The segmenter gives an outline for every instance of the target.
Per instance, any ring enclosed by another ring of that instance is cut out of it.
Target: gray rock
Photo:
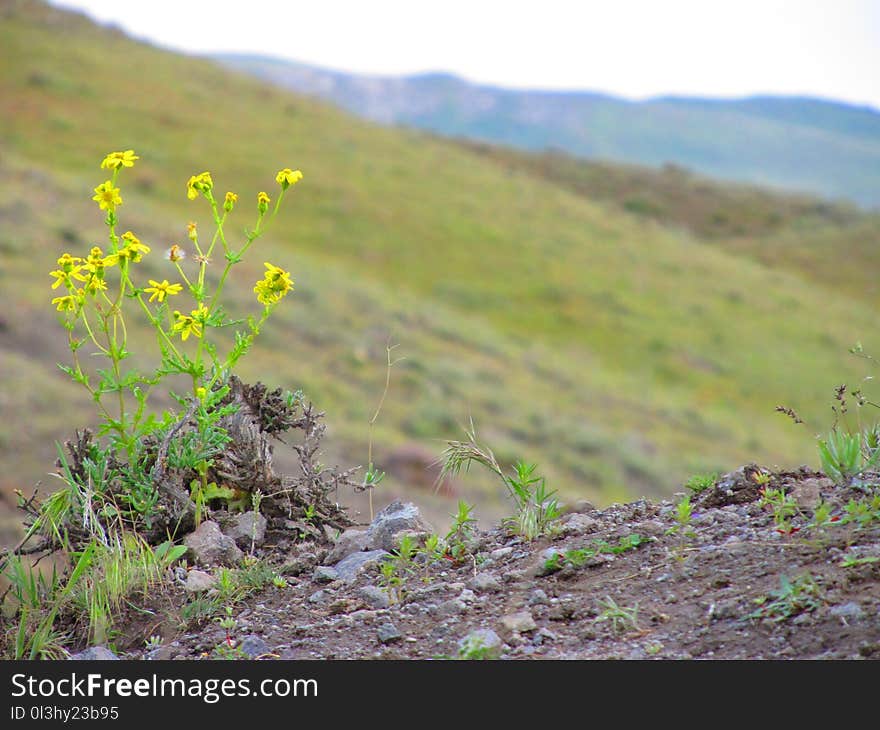
[[[369,585],[362,588],[358,591],[359,598],[368,606],[375,609],[388,608],[390,605],[390,600],[388,594],[376,586]]]
[[[493,574],[484,572],[480,572],[472,578],[469,584],[474,591],[481,593],[496,593],[502,591],[502,585],[499,579]]]
[[[368,547],[372,550],[380,550],[391,551],[396,547],[395,538],[400,532],[411,531],[419,533],[433,533],[433,528],[421,516],[417,507],[413,504],[394,501],[377,514],[368,528]]]
[[[328,565],[334,565],[353,553],[364,551],[370,541],[366,530],[349,529],[342,533],[326,557],[324,562]]]
[[[513,547],[502,547],[491,551],[490,555],[493,560],[500,560],[505,558],[513,553]]]
[[[324,590],[318,590],[311,594],[307,599],[309,603],[316,604],[320,604],[325,602],[329,599],[327,592]]]
[[[829,613],[833,616],[840,618],[845,622],[850,620],[857,621],[864,617],[864,612],[861,606],[855,602],[848,602],[844,604],[834,606],[830,609]]]
[[[188,549],[187,555],[193,562],[203,565],[209,565],[218,564],[231,566],[237,564],[244,555],[231,537],[224,535],[217,524],[212,521],[201,522],[199,528],[185,537],[184,542]]]
[[[821,493],[822,489],[828,489],[834,486],[833,481],[827,478],[810,478],[797,483],[791,490],[790,495],[797,503],[799,507],[809,509],[815,509],[822,500]]]
[[[587,500],[576,500],[572,505],[566,507],[566,511],[570,513],[588,513],[597,511],[593,503]]]
[[[563,522],[563,532],[566,534],[581,534],[595,531],[599,526],[599,521],[594,518],[582,513],[573,513]]]
[[[339,574],[336,568],[328,566],[319,566],[314,569],[312,577],[313,581],[320,584],[324,584],[331,583],[339,579]]]
[[[69,657],[70,660],[82,660],[86,661],[105,660],[118,660],[118,657],[111,651],[105,647],[101,646],[93,646]]]
[[[338,575],[339,579],[349,583],[354,582],[359,574],[369,567],[377,565],[380,559],[390,554],[384,550],[372,550],[367,552],[359,552],[351,554],[335,565],[335,569]]]
[[[243,638],[239,646],[241,652],[249,658],[254,658],[263,655],[271,653],[271,649],[263,638],[255,635],[250,635]]]
[[[545,605],[549,603],[548,597],[545,591],[541,589],[534,589],[530,594],[527,602],[531,605]]]
[[[530,612],[526,611],[522,611],[513,614],[509,614],[502,617],[501,622],[504,629],[509,633],[526,633],[536,630],[537,626]]]
[[[468,659],[499,659],[503,652],[503,644],[496,632],[490,629],[478,629],[471,632],[458,642],[459,658]]]
[[[252,545],[259,546],[264,543],[267,524],[266,518],[261,514],[251,511],[247,511],[227,518],[221,528],[223,533],[234,540],[240,549],[249,550]]]
[[[299,576],[313,569],[318,564],[317,556],[312,553],[306,553],[297,557],[291,558],[281,566],[278,572],[282,575],[291,576]]]
[[[206,591],[214,587],[216,583],[216,578],[209,573],[194,569],[188,572],[184,588],[186,592],[194,593],[198,593]]]
[[[377,637],[381,644],[388,644],[393,642],[400,641],[403,637],[396,625],[390,622],[385,622],[378,627],[377,632]]]
[[[150,661],[164,661],[173,659],[177,654],[176,648],[168,645],[164,645],[152,650],[144,654],[144,659]]]
[[[465,588],[460,593],[457,600],[467,604],[475,601],[476,597],[475,593],[469,589]]]
[[[442,602],[432,607],[430,613],[437,618],[446,617],[458,616],[464,613],[468,610],[468,606],[464,602],[457,598]]]

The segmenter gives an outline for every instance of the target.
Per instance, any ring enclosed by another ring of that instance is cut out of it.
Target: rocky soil
[[[684,526],[676,502],[639,501],[598,510],[583,502],[559,520],[559,534],[528,542],[500,528],[474,534],[460,559],[416,557],[398,565],[401,584],[391,586],[380,571],[405,536],[418,544],[431,532],[415,505],[396,502],[384,509],[370,525],[350,529],[327,543],[269,531],[246,515],[221,530],[210,521],[189,537],[189,567],[177,567],[165,590],[149,598],[149,614],[131,610],[113,647],[120,658],[149,659],[252,658],[256,659],[453,658],[549,659],[841,659],[880,658],[880,502],[868,487],[841,488],[811,470],[772,474],[751,465],[718,479],[714,486],[692,496],[693,512]],[[230,615],[197,617],[200,603],[217,606],[222,563],[238,564],[251,552],[275,580],[232,605]],[[762,498],[761,488],[782,490],[795,514],[777,514]]]

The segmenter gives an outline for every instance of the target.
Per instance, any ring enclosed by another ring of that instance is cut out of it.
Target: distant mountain
[[[736,100],[666,97],[637,102],[598,93],[513,90],[475,85],[450,74],[434,73],[403,77],[358,76],[260,56],[224,54],[214,58],[229,66],[296,91],[329,100],[347,110],[379,123],[408,125],[440,133],[535,150],[554,149],[589,158],[657,166],[672,162],[711,176],[845,199],[870,207],[880,207],[880,112],[874,109],[810,98],[765,96]]]

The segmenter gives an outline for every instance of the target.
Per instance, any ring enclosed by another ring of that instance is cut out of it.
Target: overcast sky
[[[96,19],[115,23],[133,35],[175,49],[191,52],[236,51],[266,54],[345,71],[392,75],[425,71],[450,71],[475,81],[513,87],[598,90],[635,98],[671,93],[735,97],[755,93],[806,94],[880,106],[880,0],[528,0],[275,0],[214,1],[202,0],[56,0],[57,5],[85,10]]]

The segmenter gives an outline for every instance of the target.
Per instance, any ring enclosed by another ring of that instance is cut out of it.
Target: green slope
[[[235,272],[233,311],[250,307],[250,287],[267,259],[291,268],[298,287],[245,365],[243,375],[290,388],[302,387],[329,413],[328,459],[360,464],[366,456],[366,423],[384,382],[384,348],[389,332],[407,358],[398,368],[376,434],[379,463],[394,449],[413,440],[437,453],[470,416],[505,461],[519,455],[538,461],[561,492],[605,501],[642,494],[671,494],[693,470],[733,467],[750,458],[785,465],[814,459],[811,432],[794,429],[772,411],[777,402],[789,403],[823,426],[830,387],[863,372],[844,352],[857,339],[875,345],[873,310],[860,298],[706,244],[696,237],[590,199],[527,170],[507,170],[492,159],[424,134],[373,126],[321,104],[228,72],[207,62],[156,50],[80,18],[33,2],[5,3],[0,31],[0,239],[2,308],[0,330],[1,458],[6,478],[26,487],[50,469],[54,439],[94,419],[84,398],[53,366],[64,357],[63,332],[54,321],[47,273],[62,249],[87,247],[102,236],[101,218],[89,197],[102,177],[97,164],[108,150],[134,148],[143,159],[125,176],[123,224],[155,249],[143,264],[149,275],[169,275],[157,251],[184,239],[187,220],[209,221],[204,205],[186,200],[184,185],[189,175],[209,168],[219,189],[232,188],[248,201],[261,189],[272,191],[278,167],[300,167],[306,175],[256,255]],[[499,490],[473,475],[466,480],[464,496],[497,509]],[[243,228],[251,217],[242,213],[232,222]],[[406,488],[392,480],[386,494]]]

